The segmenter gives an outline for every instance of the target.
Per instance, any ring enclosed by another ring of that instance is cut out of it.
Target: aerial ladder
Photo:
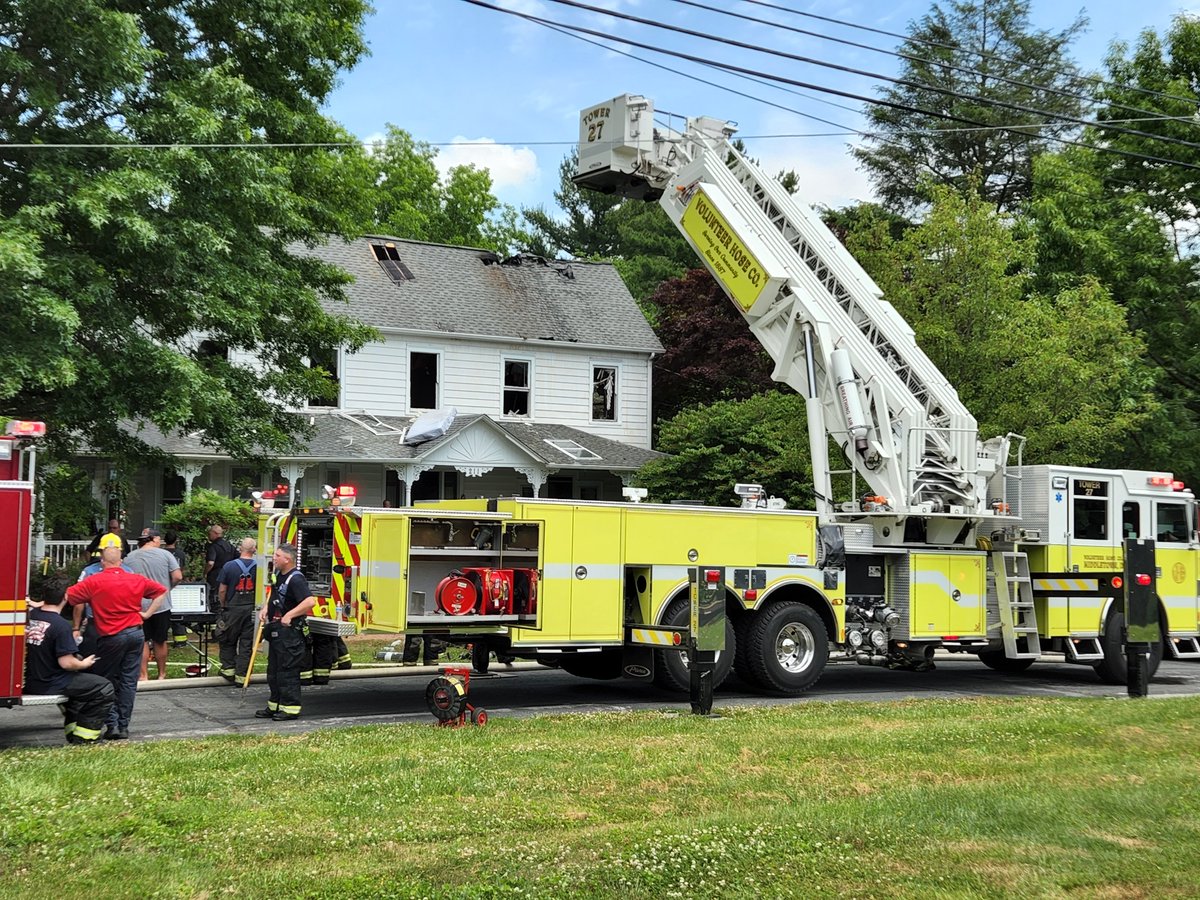
[[[657,201],[724,288],[774,362],[773,378],[790,386],[805,398],[817,511],[830,518],[870,511],[897,517],[918,516],[944,525],[929,532],[934,544],[939,534],[955,535],[1005,511],[1005,473],[1014,435],[979,441],[976,421],[960,400],[956,390],[916,344],[913,331],[823,222],[732,145],[733,124],[708,117],[688,118],[679,130],[656,122],[652,102],[637,95],[624,95],[582,111],[576,184],[596,190]],[[834,503],[828,438],[833,437],[873,493],[843,504]]]

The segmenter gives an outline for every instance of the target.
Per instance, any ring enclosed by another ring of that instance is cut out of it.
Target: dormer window
[[[394,283],[400,283],[414,279],[415,277],[409,268],[401,260],[395,244],[391,242],[384,243],[370,243],[371,249],[375,258]]]

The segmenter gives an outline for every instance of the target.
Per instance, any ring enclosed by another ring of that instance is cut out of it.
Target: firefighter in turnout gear
[[[244,538],[239,545],[239,557],[226,563],[218,577],[217,611],[218,616],[217,633],[220,649],[220,675],[228,681],[244,680],[251,655],[254,630],[253,615],[255,600],[257,565],[254,558],[258,544],[254,538]]]
[[[64,716],[64,730],[67,742],[74,744],[95,744],[100,740],[105,722],[115,701],[115,693],[112,683],[106,678],[88,671],[98,659],[93,655],[80,657],[70,626],[61,614],[65,599],[66,583],[60,576],[51,576],[44,581],[40,591],[41,604],[29,611],[25,637],[27,648],[25,687],[30,694],[62,694],[68,699],[59,706]]]
[[[282,544],[273,553],[274,581],[269,600],[260,613],[266,637],[270,643],[267,678],[270,692],[266,708],[256,711],[255,717],[284,721],[298,718],[301,710],[301,674],[306,648],[306,617],[316,604],[307,582],[296,566],[297,550],[294,544]]]
[[[302,684],[326,685],[330,682],[331,673],[334,668],[343,670],[352,668],[352,661],[345,641],[339,636],[310,633],[309,653],[306,657],[306,665],[301,674]]]

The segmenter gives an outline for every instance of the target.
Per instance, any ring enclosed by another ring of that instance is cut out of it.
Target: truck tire
[[[478,674],[486,674],[489,669],[491,653],[490,649],[486,641],[477,640],[473,642],[471,649],[471,661],[473,671]]]
[[[734,672],[746,685],[762,687],[757,682],[749,663],[750,629],[756,619],[755,614],[746,614],[738,617],[735,622],[736,648],[733,663]]]
[[[1023,659],[1011,659],[1005,656],[1004,651],[1000,650],[983,650],[978,653],[978,660],[989,668],[999,672],[1010,674],[1016,674],[1027,670],[1036,660],[1031,658]]]
[[[1096,673],[1104,683],[1116,685],[1126,685],[1128,676],[1128,670],[1124,644],[1125,619],[1123,612],[1117,605],[1110,609],[1106,622],[1104,633],[1100,640],[1105,659],[1094,665]],[[1152,679],[1163,659],[1163,644],[1161,640],[1152,646],[1147,677]]]
[[[560,668],[573,676],[597,680],[613,680],[621,677],[623,673],[622,664],[622,654],[619,650],[604,650],[592,653],[561,653],[558,662]]]
[[[690,671],[685,650],[665,649],[655,651],[655,669],[654,682],[661,688],[675,692],[690,693]],[[721,686],[731,671],[736,654],[737,636],[731,619],[727,616],[725,622],[725,650],[717,652],[713,678],[713,690]],[[689,627],[690,607],[687,598],[678,598],[670,605],[662,620],[662,625]]]
[[[764,689],[784,694],[800,694],[818,681],[828,660],[829,651],[827,630],[819,615],[810,607],[799,602],[789,601],[774,605],[759,613],[749,629],[747,653],[747,660],[754,682]]]

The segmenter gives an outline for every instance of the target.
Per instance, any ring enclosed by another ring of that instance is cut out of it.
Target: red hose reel
[[[439,610],[451,616],[533,614],[536,610],[536,602],[538,574],[536,569],[518,569],[479,567],[470,567],[454,571],[440,582],[435,589],[435,601]]]
[[[455,572],[443,579],[435,588],[435,598],[437,607],[448,615],[459,616],[473,613],[479,601],[479,593],[473,580],[469,579],[461,572]]]

